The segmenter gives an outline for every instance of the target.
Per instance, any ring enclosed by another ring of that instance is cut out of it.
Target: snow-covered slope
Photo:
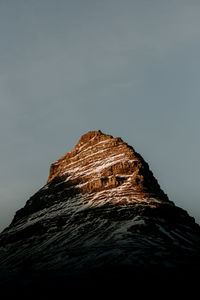
[[[27,201],[26,206],[17,212],[10,226],[3,231],[0,236],[0,263],[1,269],[11,272],[55,272],[70,277],[101,272],[98,270],[118,270],[125,267],[131,270],[147,271],[166,270],[194,270],[199,269],[200,230],[194,219],[168,199],[167,195],[163,192],[143,158],[119,138],[114,138],[99,131],[93,131],[83,135],[73,150],[51,165],[49,177],[46,185]]]

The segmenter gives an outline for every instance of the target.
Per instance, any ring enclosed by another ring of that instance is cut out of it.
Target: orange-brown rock
[[[100,130],[96,131],[91,131],[83,135],[75,147],[71,152],[67,153],[57,161],[51,165],[49,177],[47,183],[50,183],[53,179],[61,177],[66,182],[70,182],[74,187],[78,187],[82,193],[88,193],[108,190],[114,193],[116,192],[115,188],[119,187],[119,186],[125,197],[129,193],[129,201],[131,196],[138,196],[140,193],[145,199],[155,197],[167,202],[167,197],[160,188],[159,184],[149,169],[148,165],[140,155],[130,146],[123,142],[121,138],[113,138],[111,135],[103,134]]]

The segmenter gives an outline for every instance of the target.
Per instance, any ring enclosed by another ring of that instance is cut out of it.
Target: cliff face
[[[10,226],[3,231],[0,236],[0,267],[11,272],[62,272],[64,278],[92,272],[99,273],[102,268],[120,270],[128,268],[133,276],[133,270],[169,270],[189,270],[199,269],[200,233],[199,227],[195,222],[185,211],[174,204],[161,189],[144,159],[130,146],[123,142],[121,138],[115,138],[100,131],[92,131],[83,135],[73,150],[51,165],[47,184],[28,200],[25,206],[17,212]]]
[[[100,131],[92,131],[82,136],[80,140],[72,151],[66,154],[57,161],[51,165],[49,177],[46,186],[40,192],[41,198],[38,193],[29,200],[24,208],[16,213],[13,224],[19,219],[44,207],[53,205],[54,201],[61,201],[76,195],[82,195],[82,204],[93,205],[101,205],[106,203],[115,204],[124,204],[136,202],[148,202],[154,204],[160,202],[169,202],[167,195],[161,189],[157,181],[150,170],[148,165],[140,155],[134,151],[132,147],[123,142],[121,138],[114,138],[110,135],[104,134]]]
[[[120,139],[122,138],[114,138],[110,135],[102,134],[100,130],[93,132],[88,132],[87,134],[83,135],[73,151],[68,153],[56,162],[51,165],[48,183],[54,178],[61,175],[65,178],[65,182],[69,182],[73,185],[77,184],[82,193],[86,193],[97,192],[112,189],[121,185],[126,186],[128,191],[132,194],[138,194],[142,193],[146,199],[152,195],[165,199],[164,194],[161,190],[157,182],[150,171],[148,166],[139,154],[135,152],[133,148],[129,146]]]

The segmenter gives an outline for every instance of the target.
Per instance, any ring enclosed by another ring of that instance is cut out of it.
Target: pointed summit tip
[[[103,135],[108,135],[104,133],[100,130],[96,130],[94,131],[89,131],[81,136],[81,139],[88,138],[86,139],[91,139],[91,138]]]
[[[76,146],[76,147],[81,145],[82,144],[86,143],[93,139],[97,139],[96,140],[106,137],[104,138],[113,138],[113,136],[103,133],[101,130],[97,130],[95,131],[89,131],[81,136],[80,140],[79,141]]]

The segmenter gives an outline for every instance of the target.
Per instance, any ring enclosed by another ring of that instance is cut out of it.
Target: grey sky
[[[0,230],[10,223],[16,210],[22,207],[28,198],[46,183],[50,164],[66,152],[71,150],[82,134],[90,130],[99,129],[114,136],[120,136],[142,154],[170,199],[185,209],[200,223],[199,175],[200,165],[199,113],[200,109],[200,1],[168,0],[119,0],[0,0],[0,162],[1,166],[0,179]]]

